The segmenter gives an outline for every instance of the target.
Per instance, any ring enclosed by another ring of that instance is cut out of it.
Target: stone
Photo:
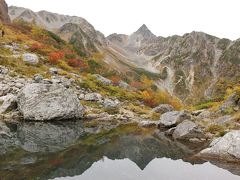
[[[230,161],[239,161],[240,159],[240,130],[234,130],[229,132],[222,137],[217,139],[212,142],[209,148],[202,150],[199,154],[199,156],[210,158],[217,158],[226,160]]]
[[[240,98],[235,91],[233,94],[229,96],[227,100],[220,106],[219,110],[222,112],[224,112],[230,108],[236,108],[236,105],[237,107],[239,102],[240,104]]]
[[[192,115],[195,116],[199,116],[201,113],[205,111],[203,108],[202,110],[198,110],[192,111]]]
[[[8,74],[9,71],[8,68],[5,67],[0,65],[0,74]]]
[[[18,107],[25,120],[45,121],[54,120],[63,120],[78,119],[83,117],[83,112],[84,108],[80,103],[77,97],[71,89],[67,89],[59,85],[55,84],[44,84],[32,83],[34,84],[29,84],[24,87],[19,93],[18,98]]]
[[[161,115],[159,123],[159,126],[162,127],[170,128],[175,126],[180,123],[184,120],[191,119],[191,115],[188,112],[184,111],[170,111],[172,112],[168,112]]]
[[[17,108],[17,97],[15,95],[11,94],[7,94],[6,96],[0,97],[0,103],[1,101],[3,102],[1,106],[0,107],[0,114],[3,113],[5,113],[9,111]]]
[[[157,122],[155,121],[151,121],[143,120],[145,121],[141,121],[137,124],[141,127],[147,127],[145,128],[152,127],[156,127],[157,126]]]
[[[175,131],[176,127],[172,127],[174,128],[171,128],[164,132],[165,135],[168,136],[172,136],[174,131]]]
[[[33,78],[33,79],[35,83],[39,83],[43,80],[43,76],[39,74],[35,74]]]
[[[79,100],[84,100],[85,96],[85,94],[80,94],[79,96]]]
[[[102,95],[98,93],[89,93],[85,95],[84,100],[87,101],[102,101]]]
[[[4,84],[0,83],[0,97],[3,96],[7,95],[10,91],[11,89],[9,85],[8,84]]]
[[[59,69],[57,68],[50,68],[49,70],[50,74],[55,75],[57,75],[59,73]]]
[[[111,85],[112,83],[112,81],[98,74],[94,74],[93,76],[99,81],[105,85]]]
[[[129,84],[124,81],[121,80],[118,85],[120,87],[125,89],[129,89],[130,88]]]
[[[202,119],[210,118],[215,114],[207,110],[205,110],[201,112],[197,117],[201,119]]]
[[[205,138],[203,131],[194,123],[192,121],[186,120],[184,121],[178,125],[177,126],[174,132],[173,133],[173,137],[174,139],[183,140],[188,140],[192,138],[196,138],[200,139]]]
[[[224,125],[233,121],[233,117],[230,115],[227,115],[220,117],[214,120],[213,119],[213,124],[222,125]]]
[[[103,105],[106,109],[107,108],[117,107],[120,103],[120,101],[116,99],[117,100],[112,100],[108,98],[106,98],[105,100],[104,98]]]
[[[39,63],[39,59],[37,55],[36,54],[26,53],[22,55],[23,59],[23,61],[28,63],[31,64],[35,65]]]
[[[171,105],[167,104],[160,104],[160,105],[154,108],[153,111],[153,112],[162,114],[167,112],[174,111],[174,109]]]

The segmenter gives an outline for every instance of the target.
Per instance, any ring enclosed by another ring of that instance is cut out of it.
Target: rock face
[[[24,53],[26,54],[23,54],[23,61],[28,63],[31,64],[38,64],[39,60],[37,55],[28,53]]]
[[[26,120],[46,121],[51,120],[59,120],[78,119],[83,116],[83,108],[79,101],[77,97],[72,91],[61,86],[56,84],[55,85],[47,84],[29,84],[24,87],[20,92],[18,96],[18,107],[24,118]]]
[[[162,104],[158,106],[153,109],[154,112],[162,114],[170,111],[174,111],[174,108],[170,105],[166,104]]]
[[[98,31],[87,21],[83,18],[74,16],[70,16],[58,14],[46,11],[35,12],[29,9],[19,7],[11,6],[9,9],[9,15],[12,20],[18,19],[22,19],[28,22],[35,22],[42,27],[46,28],[48,30],[56,32],[57,29],[57,34],[61,36],[64,40],[68,41],[79,50],[79,54],[84,55],[88,54],[80,54],[83,53],[96,52],[97,47],[106,46],[106,41],[104,35]]]
[[[173,127],[185,120],[190,119],[191,119],[191,117],[187,112],[183,111],[171,111],[173,112],[168,112],[161,115],[159,123],[160,128],[161,127],[167,127],[165,128]]]
[[[240,131],[239,131],[235,130],[237,131],[232,131],[228,133],[221,138],[219,138],[212,143],[211,143],[210,147],[201,151],[199,155],[204,157],[211,158],[218,158],[223,159],[236,161],[240,161]]]
[[[204,135],[202,131],[196,124],[191,121],[187,120],[184,121],[178,125],[173,133],[173,138],[175,139],[184,140],[188,140],[192,138],[200,138],[198,139],[204,138]]]
[[[0,22],[5,23],[10,23],[10,21],[11,23],[10,18],[8,14],[8,6],[6,2],[4,1],[6,0],[0,0]]]

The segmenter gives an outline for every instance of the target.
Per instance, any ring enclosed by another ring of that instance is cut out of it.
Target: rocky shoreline
[[[53,68],[49,69],[52,76],[50,79],[45,79],[37,73],[32,79],[21,76],[9,76],[12,72],[4,66],[0,66],[0,102],[1,122],[0,127],[1,143],[1,154],[5,153],[12,147],[19,146],[25,150],[33,152],[41,150],[45,144],[48,150],[58,149],[58,145],[61,144],[63,148],[69,146],[86,133],[91,133],[95,134],[103,131],[107,131],[116,128],[118,125],[136,123],[143,128],[155,127],[161,133],[173,140],[188,143],[197,144],[201,145],[206,143],[211,142],[208,148],[201,151],[196,156],[209,159],[216,158],[230,161],[239,162],[240,158],[240,131],[231,129],[225,130],[221,137],[216,138],[214,134],[206,131],[206,126],[209,127],[213,125],[226,125],[234,122],[234,118],[229,115],[222,115],[221,111],[232,105],[235,109],[239,108],[239,101],[234,94],[215,112],[211,112],[207,110],[193,111],[182,110],[177,112],[172,106],[166,104],[162,104],[155,108],[147,115],[139,117],[136,113],[127,109],[125,103],[111,97],[107,97],[103,96],[97,92],[91,92],[90,90],[81,88],[76,84],[74,79],[69,79],[58,74],[59,69]],[[118,109],[118,112],[110,114],[102,111],[95,107],[90,107],[86,105],[82,105],[81,102],[97,102],[101,108],[112,108],[111,110]],[[111,81],[99,75],[94,75],[97,79],[107,86]],[[161,117],[158,121],[150,120],[150,113],[160,113]],[[73,140],[65,144],[62,141],[62,137]],[[66,122],[71,123],[70,127],[63,124]],[[22,144],[21,139],[29,140]],[[235,122],[235,126],[240,125]],[[55,140],[60,142],[54,143]],[[75,75],[80,79],[79,75]]]

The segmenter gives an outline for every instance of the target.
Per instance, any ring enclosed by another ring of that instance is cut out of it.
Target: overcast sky
[[[193,31],[201,31],[220,37],[225,37],[234,40],[240,38],[240,0],[6,0],[9,5],[21,6],[35,10],[33,11],[45,10],[62,14],[74,15],[82,17],[89,21],[97,30],[99,30],[107,36],[112,33],[117,33],[130,34],[138,29],[142,24],[146,24],[153,33],[159,36],[168,36],[176,34],[181,35]]]

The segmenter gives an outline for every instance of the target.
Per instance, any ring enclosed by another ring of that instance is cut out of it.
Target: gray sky
[[[153,33],[159,36],[168,36],[176,34],[181,35],[193,31],[201,31],[220,37],[225,37],[234,40],[240,38],[240,25],[239,21],[240,15],[240,0],[66,0],[6,0],[9,5],[21,6],[35,10],[33,11],[45,10],[62,14],[74,15],[82,17],[89,21],[95,28],[105,34],[106,36],[112,33],[117,33],[130,34],[138,29],[142,24],[146,24]]]

